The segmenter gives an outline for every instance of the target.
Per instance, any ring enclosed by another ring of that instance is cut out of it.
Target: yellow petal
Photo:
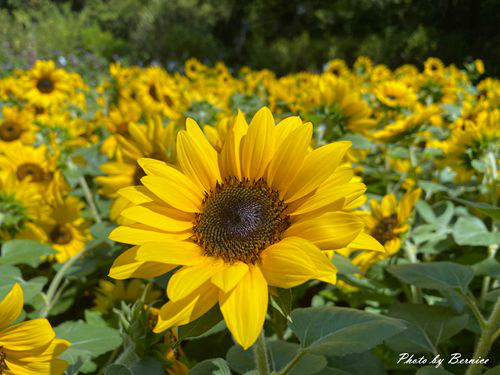
[[[257,266],[250,266],[249,270],[232,291],[228,293],[220,292],[219,302],[221,310],[228,328],[231,332],[235,340],[245,349],[249,348],[256,340],[263,328],[268,304],[268,289],[266,281],[259,267]]]
[[[26,321],[4,329],[0,333],[0,343],[11,351],[27,351],[46,346],[55,338],[55,334],[48,320],[44,319],[33,319],[35,320]]]
[[[383,217],[388,217],[395,213],[396,213],[397,208],[397,204],[396,197],[394,194],[390,194],[383,197],[381,204],[381,208]]]
[[[15,283],[10,291],[4,298],[0,303],[0,328],[6,327],[11,324],[17,319],[21,312],[23,308],[24,299],[23,298],[23,292],[19,284]]]
[[[402,223],[406,222],[410,216],[414,206],[416,202],[419,198],[422,190],[419,188],[411,192],[405,193],[402,198],[400,204],[398,211],[398,222]]]
[[[279,148],[280,146],[290,134],[299,128],[307,124],[308,127],[313,125],[310,123],[303,124],[299,116],[290,116],[280,121],[276,126],[276,148]]]
[[[196,265],[204,261],[202,250],[197,244],[187,241],[172,241],[169,243],[165,242],[157,243],[147,243],[139,246],[136,258],[141,261],[148,261],[168,264],[185,265]]]
[[[225,177],[232,176],[239,178],[241,178],[240,149],[241,138],[248,132],[248,125],[241,111],[238,111],[238,114],[234,124],[228,131],[227,137],[219,156],[219,164],[221,175]]]
[[[121,196],[125,198],[129,201],[135,204],[140,204],[154,201],[154,198],[148,190],[143,186],[129,186],[119,190],[118,193]]]
[[[116,258],[110,270],[109,275],[112,278],[120,280],[132,278],[147,278],[156,277],[166,273],[178,266],[174,264],[166,264],[159,262],[151,262],[136,260],[138,248],[140,247],[135,246],[126,251]]]
[[[304,124],[289,134],[283,142],[279,146],[269,166],[267,173],[267,183],[276,190],[280,192],[284,191],[287,186],[296,175],[303,163],[307,153],[308,148],[311,142],[312,128],[312,124]]]
[[[173,326],[179,326],[187,324],[197,319],[208,311],[217,303],[218,297],[218,289],[208,281],[190,295],[183,299],[175,302],[171,301],[161,307],[158,322],[153,331],[157,333],[161,332]]]
[[[293,236],[307,239],[323,250],[332,250],[345,247],[351,243],[359,234],[362,230],[364,226],[362,219],[353,214],[341,212],[331,212],[316,218],[307,219],[303,220],[299,220],[291,225],[284,233],[284,237]]]
[[[173,207],[186,212],[199,212],[201,207],[202,197],[201,195],[197,195],[188,189],[184,183],[187,179],[191,183],[184,175],[177,171],[178,175],[169,179],[169,180],[163,177],[153,176],[146,176],[140,179],[143,185],[165,202]]]
[[[361,250],[371,250],[381,252],[385,252],[385,247],[373,237],[367,233],[363,231],[349,244],[350,248]]]
[[[271,111],[266,107],[262,107],[254,116],[246,134],[242,139],[241,150],[241,167],[242,177],[246,177],[250,179],[258,179],[263,176],[268,165],[271,160],[274,153],[275,143],[275,123]]]
[[[212,283],[224,292],[228,292],[234,288],[238,283],[245,275],[248,271],[249,268],[247,264],[238,261],[233,264],[227,266],[218,272],[213,275],[211,279]]]
[[[170,242],[176,240],[183,240],[188,238],[192,235],[188,232],[179,234],[167,233],[159,231],[141,224],[132,224],[128,226],[121,226],[114,229],[109,235],[109,239],[118,242],[134,245],[138,245],[150,242]]]
[[[322,277],[329,274],[330,278],[334,279],[336,270],[325,254],[320,251],[317,247],[310,242],[304,239],[296,237],[288,237],[283,240],[271,246],[264,251],[261,256],[262,261],[261,266],[261,270],[269,285],[285,288],[291,288],[301,284],[311,279]]]
[[[186,131],[179,132],[177,139],[177,155],[179,164],[183,172],[187,176],[193,181],[197,181],[200,186],[203,190],[208,192],[214,187],[217,180],[221,180],[217,158],[217,151],[211,146],[201,130],[193,120],[188,119],[186,123]]]
[[[318,191],[311,196],[306,198],[299,207],[293,209],[290,215],[299,215],[319,210],[321,213],[326,209],[329,211],[333,211],[342,209],[346,197],[356,197],[362,195],[366,190],[366,186],[362,183],[348,183],[348,184],[337,186],[331,186],[331,188]],[[341,205],[333,205],[337,202],[341,201],[342,199]]]
[[[287,202],[291,202],[308,194],[318,188],[321,184],[327,180],[340,164],[346,152],[351,146],[351,142],[345,141],[328,144],[321,147],[308,154],[301,168],[296,176],[290,183],[286,191],[284,196]]]
[[[220,271],[220,264],[212,261],[208,261],[194,266],[187,266],[180,269],[169,279],[167,287],[167,294],[170,300],[177,301],[186,297],[193,292],[208,280],[216,273]]]
[[[188,221],[183,221],[172,218],[154,211],[143,206],[133,206],[122,211],[121,215],[126,218],[135,222],[137,222],[162,230],[172,232],[180,232],[192,228],[192,222]]]

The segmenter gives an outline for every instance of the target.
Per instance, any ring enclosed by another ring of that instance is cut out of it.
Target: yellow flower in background
[[[417,97],[414,91],[404,83],[397,81],[388,81],[380,83],[375,89],[374,92],[378,100],[383,104],[388,107],[394,108],[397,107],[411,107],[417,102]]]
[[[338,77],[344,76],[345,75],[349,73],[349,69],[347,65],[344,60],[339,59],[335,59],[328,62],[325,71],[330,73]]]
[[[424,66],[424,73],[430,76],[436,77],[440,77],[443,76],[445,68],[443,62],[440,60],[436,58],[430,57],[425,61]]]
[[[2,144],[14,142],[18,141],[24,144],[31,145],[35,139],[35,135],[33,123],[33,117],[30,112],[22,108],[4,106],[2,110],[2,115],[0,118],[0,145]]]
[[[31,70],[25,73],[22,80],[23,89],[22,97],[34,106],[38,106],[43,108],[60,105],[68,99],[75,99],[76,91],[77,88],[84,89],[83,82],[79,76],[73,73],[69,73],[61,69],[57,69],[53,61],[42,61],[38,60]]]
[[[51,210],[50,214],[50,218],[40,224],[46,233],[46,237],[43,242],[50,244],[53,249],[56,250],[55,258],[59,263],[63,263],[80,252],[91,238],[89,231],[89,223],[84,220],[81,215],[84,205],[77,197],[68,195],[64,197],[59,194],[54,194],[54,199],[50,206]]]
[[[47,220],[50,213],[49,208],[43,199],[41,192],[32,184],[27,180],[18,181],[14,175],[10,174],[0,176],[0,240],[7,240],[15,238],[20,239],[28,239],[40,241],[44,239],[44,233],[39,224],[42,221]]]
[[[106,280],[99,280],[99,287],[97,288],[96,295],[94,302],[95,306],[94,308],[99,311],[104,313],[109,312],[112,307],[119,301],[123,301],[132,303],[138,300],[142,295],[146,286],[140,279],[136,279],[129,282],[117,281],[113,282]],[[161,292],[150,289],[146,294],[144,302],[148,304],[161,297]]]
[[[321,250],[340,249],[354,242],[364,249],[384,252],[383,247],[372,237],[363,232],[364,222],[357,216],[342,209],[364,193],[365,187],[360,183],[352,183],[352,171],[340,166],[351,142],[338,142],[310,151],[312,124],[303,124],[299,117],[289,117],[276,125],[270,111],[263,107],[248,126],[241,113],[228,133],[221,153],[216,153],[194,120],[187,119],[186,129],[177,135],[178,169],[158,160],[139,159],[146,176],[141,179],[143,186],[131,186],[119,192],[134,204],[121,214],[135,224],[118,227],[109,235],[112,240],[135,245],[116,259],[110,271],[110,276],[116,279],[155,277],[182,266],[169,280],[167,291],[170,301],[161,308],[155,331],[160,332],[173,326],[184,325],[198,318],[218,303],[228,327],[237,342],[246,348],[252,345],[262,329],[268,306],[268,285],[289,288],[313,279],[336,283],[336,269]]]
[[[0,302],[0,374],[5,375],[61,375],[68,366],[67,362],[56,358],[71,345],[68,341],[56,338],[55,334],[49,322],[45,319],[36,319],[11,325],[17,320],[23,309],[23,293],[21,287],[16,283],[8,294]]]
[[[370,265],[394,255],[400,250],[402,236],[409,230],[410,226],[408,222],[412,214],[413,208],[421,193],[421,188],[414,189],[416,190],[406,192],[398,203],[396,196],[392,194],[384,196],[380,204],[374,199],[370,200],[371,216],[365,216],[367,232],[383,245],[385,249],[385,253],[379,253],[362,251],[353,258],[352,262],[359,267],[362,272],[366,272]]]

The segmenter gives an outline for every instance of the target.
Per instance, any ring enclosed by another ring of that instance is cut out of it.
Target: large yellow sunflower
[[[322,250],[341,249],[356,241],[361,248],[384,252],[383,248],[374,238],[363,232],[364,223],[356,214],[344,212],[345,196],[362,195],[363,190],[357,192],[357,184],[351,184],[352,174],[339,166],[351,144],[347,141],[330,144],[310,151],[312,124],[303,124],[299,117],[289,117],[276,125],[269,109],[261,108],[248,126],[241,112],[229,132],[221,152],[217,153],[193,119],[187,119],[186,130],[178,133],[176,146],[179,167],[175,168],[163,162],[152,159],[140,159],[139,163],[147,175],[141,179],[143,185],[122,189],[121,194],[133,202],[133,206],[123,211],[122,215],[135,223],[114,229],[109,238],[135,246],[116,258],[109,275],[116,279],[157,276],[182,266],[169,280],[167,291],[170,301],[161,308],[155,331],[160,332],[173,326],[184,325],[198,318],[218,303],[228,327],[237,342],[245,348],[252,346],[262,329],[268,306],[268,286],[290,288],[312,279],[336,283],[336,269]]]
[[[64,340],[56,338],[55,334],[49,322],[45,319],[36,319],[12,325],[17,319],[23,310],[23,293],[21,287],[16,283],[8,294],[0,303],[0,375],[57,375],[62,374],[68,365],[65,361],[56,358],[69,347],[70,343]]]

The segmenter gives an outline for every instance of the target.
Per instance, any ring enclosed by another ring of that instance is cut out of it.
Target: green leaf
[[[57,253],[49,246],[36,241],[26,240],[12,240],[5,242],[2,246],[2,254],[0,258],[0,265],[9,265],[26,264],[34,268],[38,266],[41,262],[43,257]]]
[[[221,358],[214,358],[216,359],[211,359],[203,361],[199,363],[191,369],[188,373],[188,375],[231,375],[231,372],[225,360]]]
[[[326,368],[334,369],[337,371],[342,371],[346,374],[353,375],[366,375],[369,368],[369,375],[387,375],[387,374],[381,361],[370,351],[365,352],[338,357],[339,356],[327,356],[328,364]],[[330,372],[322,372],[316,373],[313,375],[330,374]]]
[[[21,287],[23,291],[24,299],[24,303],[30,303],[42,290],[47,281],[47,278],[40,276],[27,281],[24,280],[19,269],[13,266],[0,266],[0,299],[2,299],[12,288],[15,283],[18,283]]]
[[[468,318],[468,314],[458,315],[451,309],[441,306],[430,306],[405,303],[405,304],[397,303],[389,309],[388,314],[393,317],[403,319],[408,322],[408,329],[396,335],[387,340],[387,345],[397,352],[405,352],[416,353],[424,351],[427,352],[437,353],[437,346],[441,343],[447,340],[465,328]]]
[[[486,203],[480,202],[473,202],[458,198],[451,198],[454,199],[452,200],[457,202],[476,209],[489,216],[497,220],[500,220],[500,207],[497,207]]]
[[[338,273],[342,275],[351,275],[361,273],[360,269],[352,263],[350,259],[339,254],[335,254],[332,258],[332,260],[333,264],[337,267]]]
[[[404,330],[405,326],[402,321],[379,315],[353,309],[334,307],[315,307],[311,308],[303,308],[292,311],[292,321],[290,328],[298,337],[304,350],[312,353],[325,354],[330,354],[334,353],[339,356],[367,351],[392,336]]]
[[[432,289],[451,289],[458,288],[465,292],[474,275],[472,267],[461,265],[451,262],[433,262],[429,263],[425,263],[409,264],[387,267],[387,271],[403,282],[414,285],[418,287]]]
[[[436,223],[436,217],[430,205],[426,202],[422,200],[419,200],[415,205],[416,209],[420,216],[424,218],[426,222],[431,224]]]
[[[296,356],[300,349],[298,344],[277,340],[266,340],[270,365],[272,370],[277,372],[281,370]],[[244,350],[240,345],[235,345],[229,349],[226,359],[231,368],[241,374],[245,374],[255,368],[255,363],[252,349]],[[306,353],[299,361],[290,373],[290,375],[304,375],[315,374],[326,366],[327,362],[325,358],[321,355]]]
[[[500,365],[497,366],[492,368],[483,373],[482,375],[500,375]]]
[[[285,368],[288,363],[292,361],[300,350],[300,346],[297,344],[278,340],[280,341],[268,341],[268,347],[270,354],[270,363],[273,370],[277,372]],[[324,368],[327,364],[326,358],[320,355],[310,353],[306,353],[297,363],[295,367],[290,371],[289,375],[306,375],[315,374]]]
[[[272,306],[278,310],[285,318],[289,317],[291,310],[293,297],[291,289],[275,288],[277,295],[271,294],[271,302]]]
[[[453,374],[449,372],[441,367],[435,368],[437,367],[431,366],[426,366],[421,368],[414,374],[417,375],[451,375]]]
[[[118,364],[112,364],[106,368],[105,375],[133,375],[133,374],[126,366]]]
[[[484,223],[480,219],[470,216],[468,217],[460,217],[455,224],[453,228],[453,236],[456,243],[460,245],[483,246],[488,246],[494,244],[500,243],[500,232],[489,232]]]
[[[99,325],[95,325],[89,324],[80,320],[78,321],[68,321],[63,323],[54,329],[56,333],[57,337],[65,339],[69,341],[72,345],[59,357],[71,364],[76,363],[79,357],[85,362],[89,359],[108,352],[118,347],[122,344],[122,339],[118,331],[112,328]]]
[[[186,325],[178,327],[178,340],[180,341],[188,339],[196,339],[206,337],[210,335],[221,331],[225,329],[225,324],[223,320],[223,317],[218,306],[215,306],[208,312],[196,320]]]
[[[476,275],[487,275],[496,278],[500,277],[500,264],[496,259],[487,257],[489,258],[485,258],[482,262],[477,263],[472,266],[474,270]]]

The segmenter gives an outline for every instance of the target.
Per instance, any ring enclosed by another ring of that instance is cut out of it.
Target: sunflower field
[[[0,78],[0,375],[81,374],[116,375],[231,375],[394,375],[500,374],[500,298],[499,227],[500,81],[486,76],[481,59],[460,68],[429,57],[423,67],[404,65],[393,70],[360,56],[351,67],[339,59],[329,61],[322,72],[304,72],[278,76],[270,70],[232,69],[221,63],[208,67],[192,57],[174,74],[158,66],[141,67],[113,64],[92,79],[39,59],[31,69],[17,70]]]

